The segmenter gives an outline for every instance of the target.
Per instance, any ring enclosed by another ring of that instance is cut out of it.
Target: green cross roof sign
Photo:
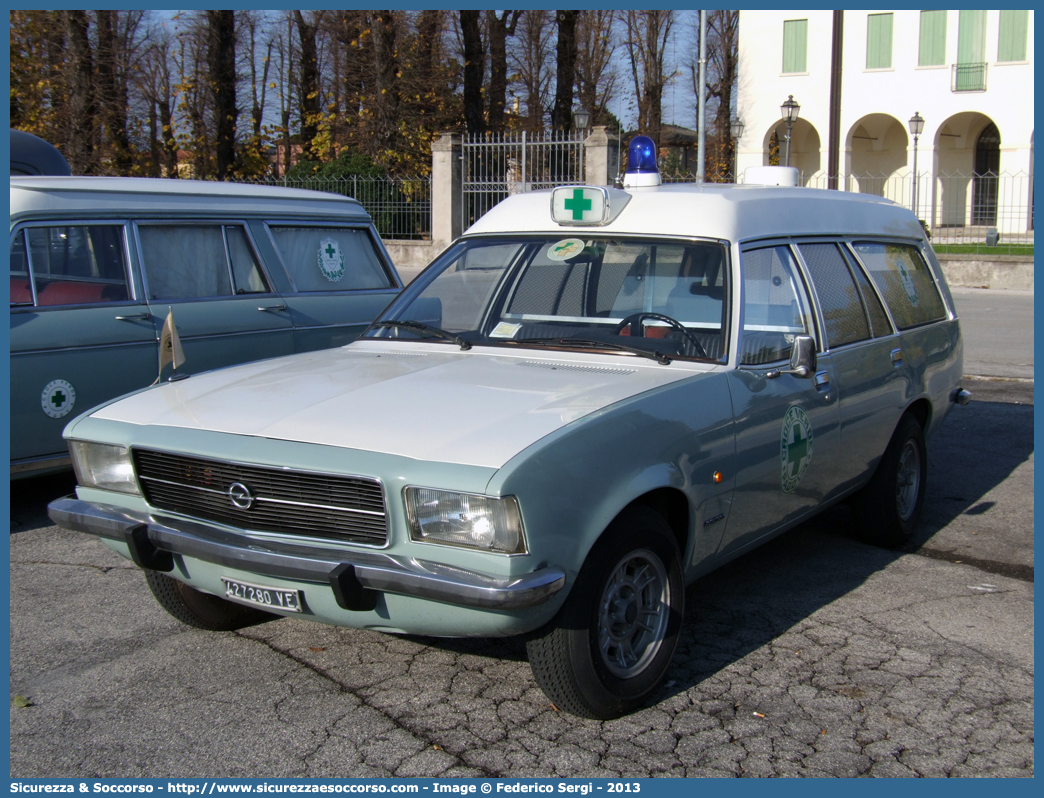
[[[605,189],[591,186],[564,186],[554,189],[552,196],[552,219],[559,224],[588,225],[606,224],[608,199]]]

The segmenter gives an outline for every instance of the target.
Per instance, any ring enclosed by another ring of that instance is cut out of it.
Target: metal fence
[[[574,183],[582,183],[584,179],[584,139],[578,133],[545,133],[533,134],[523,131],[519,133],[485,134],[470,134],[465,136],[462,143],[463,173],[462,228],[466,229],[495,205],[510,195],[527,191]]]
[[[431,235],[431,177],[388,178],[355,176],[340,178],[315,177],[254,179],[237,181],[263,185],[274,185],[333,193],[353,198],[360,202],[373,219],[378,232],[385,239],[428,239]]]

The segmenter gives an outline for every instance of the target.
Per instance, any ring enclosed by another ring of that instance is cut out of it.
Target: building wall
[[[1000,64],[997,60],[1000,11],[986,12],[985,54],[987,70],[985,92],[955,92],[951,90],[951,65],[957,62],[959,11],[947,12],[945,62],[942,66],[918,67],[920,11],[895,10],[893,19],[891,68],[866,70],[867,16],[882,11],[845,11],[842,67],[840,167],[842,172],[884,176],[907,175],[912,173],[913,145],[906,121],[917,111],[927,121],[918,143],[918,173],[972,172],[976,137],[992,120],[1001,135],[1000,172],[1009,174],[1030,173],[1033,129],[1034,55],[1034,11],[1029,11],[1026,62]],[[768,163],[768,142],[774,128],[783,139],[780,105],[791,94],[801,106],[799,122],[794,129],[791,164],[804,171],[827,168],[832,11],[740,11],[738,114],[746,126],[738,145],[738,164],[741,175],[746,167]],[[783,22],[792,19],[808,19],[807,73],[783,74]]]

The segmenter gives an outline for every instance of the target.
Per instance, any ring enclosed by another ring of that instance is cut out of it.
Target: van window
[[[761,364],[789,358],[795,336],[799,334],[811,334],[812,327],[803,292],[790,251],[785,245],[744,251],[742,258],[743,300],[743,324],[741,346],[741,364]]]
[[[871,333],[875,339],[892,334],[892,328],[882,304],[859,263],[850,253],[846,251],[846,258],[849,262],[859,288],[861,296],[868,313],[871,325]]]
[[[233,294],[266,293],[270,290],[241,225],[138,225],[149,299],[187,299],[226,296]]]
[[[855,242],[854,248],[859,258],[865,266],[888,306],[897,327],[901,330],[944,319],[947,313],[928,267],[915,246],[903,244],[888,244],[873,242]]]
[[[85,225],[81,226],[37,226],[25,228],[16,238],[12,246],[11,269],[12,273],[11,300],[13,304],[32,304],[32,289],[29,284],[24,243],[28,242],[28,258],[36,284],[37,306],[77,305],[124,301],[131,297],[126,264],[122,225]]]
[[[300,226],[269,227],[274,242],[285,266],[298,292],[339,291],[357,289],[376,289],[393,287],[391,280],[382,265],[367,229]]]
[[[836,347],[870,338],[870,327],[855,282],[836,244],[830,243],[801,244],[799,248],[804,259],[822,311],[825,327],[826,343],[827,347]]]

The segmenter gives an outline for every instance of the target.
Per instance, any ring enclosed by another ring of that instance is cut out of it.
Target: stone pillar
[[[432,159],[431,200],[432,204],[432,230],[433,250],[439,251],[462,234],[462,140],[459,134],[443,133],[431,143]]]
[[[585,141],[585,184],[611,186],[620,171],[620,143],[618,134],[608,132],[607,126],[595,126]]]

